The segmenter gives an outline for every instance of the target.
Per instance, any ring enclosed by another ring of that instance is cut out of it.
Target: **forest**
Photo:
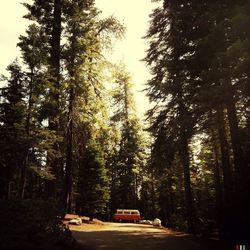
[[[67,213],[73,213],[109,221],[117,208],[139,209],[145,219],[160,218],[164,226],[209,238],[214,237],[235,243],[249,244],[250,206],[250,49],[250,0],[153,0],[160,4],[152,11],[147,33],[144,38],[148,48],[143,59],[152,76],[146,83],[144,92],[152,105],[143,118],[137,114],[133,91],[133,78],[124,63],[113,64],[108,57],[116,40],[123,39],[127,28],[114,16],[102,18],[94,0],[33,0],[31,4],[25,3],[27,14],[23,17],[31,22],[25,34],[19,36],[18,46],[22,55],[7,66],[8,75],[1,75],[0,106],[0,241],[1,249],[33,249],[31,243],[44,239],[45,249],[54,242],[69,244],[70,232],[63,228],[60,219]]]

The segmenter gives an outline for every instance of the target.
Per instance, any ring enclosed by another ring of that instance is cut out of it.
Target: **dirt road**
[[[73,235],[77,241],[81,246],[79,249],[97,250],[101,249],[124,250],[185,250],[207,250],[211,249],[216,250],[222,249],[214,242],[205,242],[191,236],[169,230],[163,228],[159,228],[149,225],[126,223],[105,223],[102,225],[87,225],[70,227]]]

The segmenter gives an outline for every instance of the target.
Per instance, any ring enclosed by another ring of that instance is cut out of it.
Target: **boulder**
[[[157,218],[154,219],[152,224],[155,226],[161,227],[161,220]]]
[[[152,225],[152,221],[148,220],[140,220],[139,224],[140,223],[141,224],[145,224]]]
[[[146,220],[146,224],[151,225],[154,223],[150,220]]]
[[[71,219],[69,222],[69,224],[76,225],[81,225],[82,223],[82,222],[81,218],[73,218],[75,219]]]

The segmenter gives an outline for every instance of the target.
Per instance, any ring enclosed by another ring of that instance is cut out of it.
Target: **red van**
[[[139,222],[141,219],[139,210],[127,209],[117,209],[116,213],[113,216],[113,220],[116,221],[122,222],[124,221],[128,221]]]

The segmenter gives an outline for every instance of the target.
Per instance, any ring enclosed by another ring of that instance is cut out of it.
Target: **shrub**
[[[0,201],[0,250],[17,250],[21,249],[30,250],[36,249],[37,250],[49,250],[70,249],[74,243],[70,230],[65,227],[62,222],[62,214],[60,214],[57,203],[53,200],[44,201],[40,199],[34,200],[20,200]]]

